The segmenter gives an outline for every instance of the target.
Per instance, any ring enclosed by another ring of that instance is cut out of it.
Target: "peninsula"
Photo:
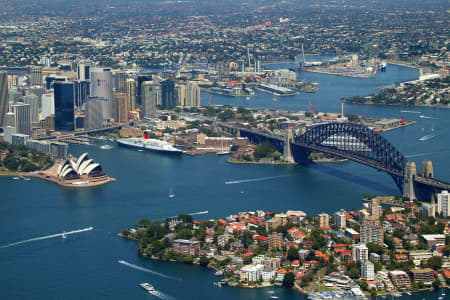
[[[450,284],[450,274],[446,269],[450,264],[449,228],[445,226],[448,221],[448,211],[432,211],[429,204],[422,203],[404,198],[401,206],[382,208],[377,197],[373,197],[362,209],[350,211],[340,210],[332,215],[324,213],[311,217],[302,211],[289,211],[280,213],[258,210],[254,212],[241,212],[222,219],[204,221],[194,220],[191,215],[168,218],[163,222],[142,219],[135,225],[122,231],[120,236],[138,241],[138,254],[145,258],[196,264],[212,269],[215,275],[225,277],[215,285],[227,284],[231,286],[253,288],[275,286],[294,288],[305,294],[310,294],[311,299],[320,298],[323,294],[343,296],[370,296],[396,294],[441,287]]]

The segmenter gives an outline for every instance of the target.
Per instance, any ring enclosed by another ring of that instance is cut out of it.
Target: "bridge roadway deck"
[[[374,168],[385,172],[395,176],[404,177],[403,170],[399,170],[388,168],[382,164],[376,161],[369,158],[363,157],[347,152],[334,149],[328,147],[318,146],[304,145],[296,143],[292,143],[298,146],[325,153],[342,157]],[[235,130],[244,131],[253,134],[263,136],[267,138],[282,141],[284,142],[285,140],[284,136],[280,135],[276,135],[271,133],[262,131],[260,130],[242,127],[237,125],[231,124],[225,122],[215,121],[217,125],[231,129]],[[426,185],[443,190],[450,190],[450,183],[445,182],[434,178],[428,178],[420,176],[415,176],[415,182]],[[204,119],[212,120],[208,118]]]

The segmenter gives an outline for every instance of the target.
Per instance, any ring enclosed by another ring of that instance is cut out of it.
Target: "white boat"
[[[16,176],[12,178],[15,180],[19,180],[20,178]]]
[[[271,298],[269,299],[277,299],[280,297],[273,295],[269,297]]]
[[[163,153],[179,155],[183,153],[183,151],[175,147],[171,144],[169,142],[156,139],[150,139],[146,133],[144,133],[144,137],[140,138],[126,138],[117,140],[117,143],[121,146],[132,148],[136,148],[140,150],[148,150]]]
[[[105,145],[100,146],[101,149],[108,150],[113,148],[113,146],[107,144]]]
[[[67,237],[64,231],[62,234],[62,239],[66,239]]]
[[[231,153],[232,152],[226,151],[220,151],[222,152],[217,152],[217,155],[227,155]]]
[[[151,284],[147,283],[142,283],[139,285],[149,293],[151,293],[155,292],[155,290],[153,286]]]
[[[169,188],[169,198],[174,198],[175,196],[174,192],[173,192],[172,188]]]

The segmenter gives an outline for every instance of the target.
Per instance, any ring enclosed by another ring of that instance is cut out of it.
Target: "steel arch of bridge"
[[[390,174],[393,178],[397,186],[402,190],[403,188],[403,175],[407,160],[401,152],[385,138],[366,126],[352,123],[329,123],[315,126],[309,129],[302,135],[296,136],[294,145],[306,148],[312,151],[318,151],[343,157],[384,171]]]

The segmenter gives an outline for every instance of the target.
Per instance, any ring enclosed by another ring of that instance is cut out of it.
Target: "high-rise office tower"
[[[31,119],[30,106],[31,105],[19,102],[12,105],[13,111],[15,115],[15,121],[16,133],[22,134],[31,135]]]
[[[30,86],[42,86],[43,84],[43,76],[42,67],[38,66],[32,66],[29,68],[30,78]]]
[[[9,105],[8,98],[8,77],[7,72],[0,72],[0,127],[4,127],[5,125],[5,114],[7,113]]]
[[[77,79],[81,81],[89,81],[90,79],[90,63],[88,62],[79,62],[77,66]]]
[[[115,121],[120,123],[124,123],[128,121],[128,104],[127,97],[125,93],[114,93],[114,117]]]
[[[177,104],[183,106],[183,107],[186,106],[186,85],[182,84],[177,84],[175,88],[176,89],[177,99]]]
[[[24,103],[30,105],[30,115],[31,121],[32,123],[36,123],[39,122],[39,115],[40,111],[39,106],[39,97],[33,94],[29,94],[29,95],[24,96]]]
[[[51,74],[45,77],[45,89],[53,89],[54,87],[54,83],[57,82],[63,82],[67,81],[67,77],[63,76],[60,76],[55,74]]]
[[[33,86],[29,88],[28,91],[29,94],[33,94],[37,96],[38,98],[38,105],[39,111],[41,110],[42,106],[42,93],[43,95],[45,91],[43,87],[41,86]]]
[[[119,93],[126,93],[127,84],[128,74],[125,72],[122,71],[114,73],[114,75],[115,91]]]
[[[11,106],[11,111],[7,112],[5,116],[5,127],[9,126],[11,127],[15,127],[15,115],[12,111],[12,107]]]
[[[74,101],[74,82],[55,82],[54,85],[55,123],[55,131],[74,131],[75,129]]]
[[[42,120],[50,116],[55,114],[54,95],[53,93],[44,93],[42,97],[42,107],[41,118]]]
[[[161,97],[161,93],[160,86],[150,81],[146,82],[143,82],[142,87],[144,106],[144,114],[146,117],[150,117],[155,116],[158,99]]]
[[[186,89],[186,101],[184,106],[191,107],[195,107],[200,106],[200,89],[197,84],[191,82],[187,84]]]
[[[142,83],[148,81],[152,81],[153,78],[151,74],[142,74],[137,76],[137,84],[136,101],[136,105],[142,105],[143,103],[143,94],[141,90],[142,86]]]
[[[175,91],[175,84],[174,80],[170,79],[161,82],[161,97],[162,103],[160,104],[164,107],[173,107],[177,105],[177,99]]]
[[[85,129],[93,129],[102,128],[106,126],[106,121],[103,112],[104,103],[108,101],[107,99],[96,97],[88,97],[85,103]]]
[[[131,110],[135,110],[136,100],[136,81],[133,79],[129,78],[126,83],[127,85],[126,91],[128,103],[128,109]]]
[[[90,86],[90,82],[85,80],[86,81],[76,81],[74,82],[75,96],[75,104],[77,107],[81,107],[86,100],[89,95],[90,91],[89,84]]]
[[[16,90],[17,89],[11,90],[10,88],[8,95],[9,93],[9,102],[12,103],[19,102],[23,102],[23,97],[22,93]]]
[[[93,69],[91,73],[91,81],[90,85],[91,91],[90,96],[97,97],[106,99],[107,101],[102,104],[104,104],[103,111],[104,116],[108,119],[113,118],[113,87],[112,74],[110,68],[100,68],[96,69]]]

